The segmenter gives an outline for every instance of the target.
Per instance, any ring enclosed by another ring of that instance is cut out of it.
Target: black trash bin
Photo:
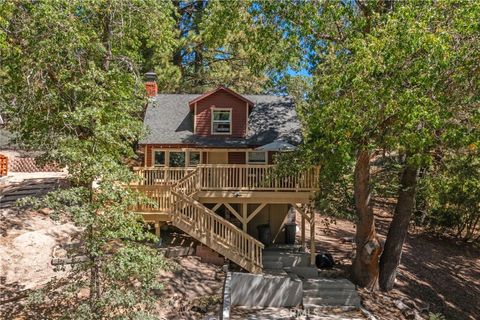
[[[271,244],[271,232],[270,225],[268,224],[264,224],[257,226],[257,228],[259,241],[265,245],[266,246]]]
[[[295,244],[295,240],[296,232],[297,225],[294,223],[289,223],[285,225],[285,243],[288,244],[292,245]]]

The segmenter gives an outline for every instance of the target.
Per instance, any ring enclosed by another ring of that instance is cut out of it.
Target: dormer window
[[[212,109],[212,134],[231,134],[232,123],[231,110],[232,109]]]

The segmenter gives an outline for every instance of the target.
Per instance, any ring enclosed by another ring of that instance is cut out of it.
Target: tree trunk
[[[372,207],[370,203],[370,153],[365,150],[359,150],[357,156],[354,177],[354,188],[355,208],[357,216],[356,238],[356,254],[353,262],[352,271],[353,279],[358,285],[372,289],[376,289],[378,285],[378,274],[379,272],[378,261],[381,251],[381,246],[376,234],[374,217]]]
[[[105,50],[105,54],[103,58],[103,62],[102,64],[105,71],[109,71],[110,62],[112,58],[112,51],[111,38],[113,34],[112,28],[111,24],[112,14],[110,11],[110,3],[106,3],[105,14],[103,18],[103,31],[102,40]]]
[[[402,249],[407,233],[410,220],[415,204],[415,196],[419,170],[418,165],[411,165],[406,163],[402,175],[398,199],[395,209],[393,219],[390,225],[385,244],[383,253],[380,260],[380,277],[379,281],[380,287],[383,291],[388,291],[393,288],[395,280],[397,268],[400,262],[402,253]]]
[[[100,272],[98,264],[98,259],[94,257],[91,257],[90,275],[90,286],[89,301],[91,313],[94,315],[99,315],[98,310],[98,302],[101,296],[100,279]]]

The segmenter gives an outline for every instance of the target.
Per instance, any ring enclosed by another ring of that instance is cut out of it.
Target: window
[[[248,163],[257,164],[265,164],[266,162],[266,152],[261,152],[256,151],[252,152],[248,152],[248,160],[247,158]]]
[[[185,152],[180,151],[176,152],[171,152],[173,151],[169,152],[169,166],[172,167],[184,167],[186,159]]]
[[[217,110],[212,110],[212,134],[230,134],[231,132],[231,110],[229,109],[215,109]]]
[[[154,151],[154,166],[164,166],[165,164],[165,151]]]
[[[200,158],[201,160],[200,152],[195,152],[191,151],[193,152],[189,152],[189,166],[198,166],[196,165],[200,164]]]

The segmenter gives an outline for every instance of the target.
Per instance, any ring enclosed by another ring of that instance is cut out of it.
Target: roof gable
[[[232,137],[226,136],[200,137],[194,134],[193,116],[187,104],[198,96],[193,94],[160,94],[151,100],[147,108],[144,121],[149,133],[141,140],[139,144],[192,144],[197,146],[224,147],[242,147],[263,145],[279,139],[297,146],[302,140],[301,125],[296,113],[293,101],[287,97],[264,95],[246,95],[247,99],[255,104],[248,121],[248,132],[246,137]]]
[[[232,90],[227,88],[223,86],[220,86],[215,89],[211,91],[205,93],[190,101],[189,100],[189,105],[190,109],[192,109],[194,104],[216,93],[220,91],[224,91],[233,96],[245,102],[251,106],[255,105],[254,104],[253,102],[241,95]]]

